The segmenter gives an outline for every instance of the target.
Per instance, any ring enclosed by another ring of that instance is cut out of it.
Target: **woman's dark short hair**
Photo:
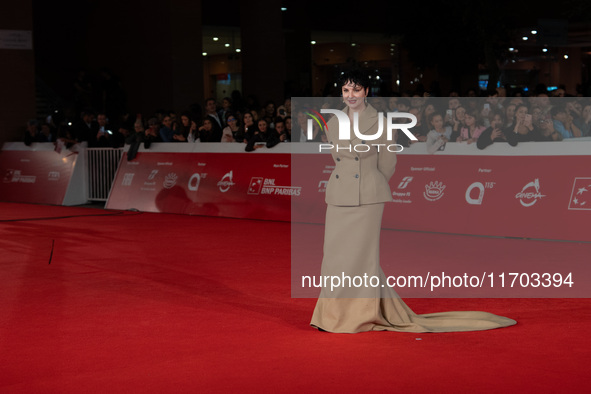
[[[370,83],[368,75],[363,71],[359,69],[353,69],[355,70],[346,71],[341,74],[338,78],[337,82],[339,87],[341,87],[350,82],[363,88],[369,88]]]

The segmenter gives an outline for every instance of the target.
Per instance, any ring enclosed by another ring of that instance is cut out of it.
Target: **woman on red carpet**
[[[344,149],[331,151],[335,166],[326,189],[327,210],[326,214],[324,252],[321,276],[377,277],[385,285],[385,276],[379,264],[379,241],[384,203],[392,200],[388,181],[394,173],[396,161],[396,153],[376,149],[377,144],[390,144],[385,133],[377,140],[366,141],[358,138],[351,132],[352,138],[348,141],[339,140],[339,121],[335,115],[328,123],[327,131],[328,141],[336,146],[375,144],[367,153]],[[390,286],[379,286],[341,287],[337,288],[323,287],[312,317],[311,325],[323,331],[338,333],[355,333],[367,331],[439,332],[484,330],[514,325],[514,320],[484,312],[447,312],[417,315],[402,301]],[[380,115],[366,100],[369,84],[367,76],[358,70],[341,74],[339,82],[345,107],[342,111],[348,115],[352,127],[357,116],[360,134],[374,135],[378,125]]]

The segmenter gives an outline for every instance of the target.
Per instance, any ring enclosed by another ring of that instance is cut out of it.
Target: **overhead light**
[[[545,54],[548,50],[547,48],[543,48],[542,50]]]
[[[507,49],[512,52],[516,49],[512,47],[511,47]]]
[[[566,54],[562,57],[564,57],[564,59],[568,59],[570,57]]]
[[[227,43],[223,46],[228,47],[230,47],[230,45],[231,44]]]
[[[315,39],[314,41],[313,39],[311,42],[312,45],[315,45],[316,43]]]
[[[213,41],[217,41],[220,39],[217,37],[213,37]]]
[[[391,43],[390,46],[393,47],[396,45],[393,43]]]
[[[352,48],[353,47],[356,46],[356,43],[351,43]]]
[[[528,37],[527,36],[523,36],[522,39],[522,40],[527,41],[528,39]]]
[[[537,35],[537,30],[531,30],[531,34],[535,35],[536,33]]]
[[[287,8],[285,7],[281,7],[281,11],[285,12],[286,10],[287,12]]]
[[[379,80],[380,79],[379,75],[375,77],[377,78],[375,79]]]
[[[236,51],[237,52],[241,52],[241,49],[240,48],[236,48],[235,52]]]
[[[207,56],[207,52],[202,52],[203,57],[204,56]]]
[[[400,81],[398,78],[396,81],[396,85],[400,85]]]

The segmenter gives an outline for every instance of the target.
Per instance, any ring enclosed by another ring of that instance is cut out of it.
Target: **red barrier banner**
[[[0,188],[0,200],[5,201],[59,205],[63,204],[78,156],[78,153],[66,151],[60,154],[52,150],[35,151],[29,150],[2,150],[0,154],[0,172],[3,178]]]
[[[396,171],[390,182],[394,202],[386,205],[383,221],[383,228],[394,229],[526,238],[591,241],[591,234],[585,230],[591,215],[591,173],[588,156],[522,156],[406,155],[400,154]],[[324,192],[334,164],[330,155],[309,153],[283,154],[140,152],[133,161],[122,160],[106,208],[176,213],[290,221],[323,224],[325,211]]]
[[[384,228],[464,234],[488,235],[510,237],[591,241],[591,233],[586,230],[591,216],[591,169],[588,156],[467,156],[399,155],[395,174],[390,182],[394,202],[386,205],[382,224]],[[328,155],[294,155],[292,181],[302,187],[302,200],[293,200],[292,219],[301,222],[324,223],[324,191],[334,165]]]
[[[106,208],[112,209],[129,209],[133,208],[143,211],[276,220],[290,221],[290,198],[301,195],[301,187],[292,187],[290,179],[290,155],[286,154],[208,153],[162,153],[140,152],[133,161],[128,161],[126,154],[122,158]]]

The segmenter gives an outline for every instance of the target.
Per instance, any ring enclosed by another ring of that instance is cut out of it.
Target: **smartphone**
[[[446,112],[447,117],[452,118],[452,113],[453,113],[451,109],[448,109]]]
[[[490,110],[490,105],[489,103],[485,103],[484,105],[484,109]]]

